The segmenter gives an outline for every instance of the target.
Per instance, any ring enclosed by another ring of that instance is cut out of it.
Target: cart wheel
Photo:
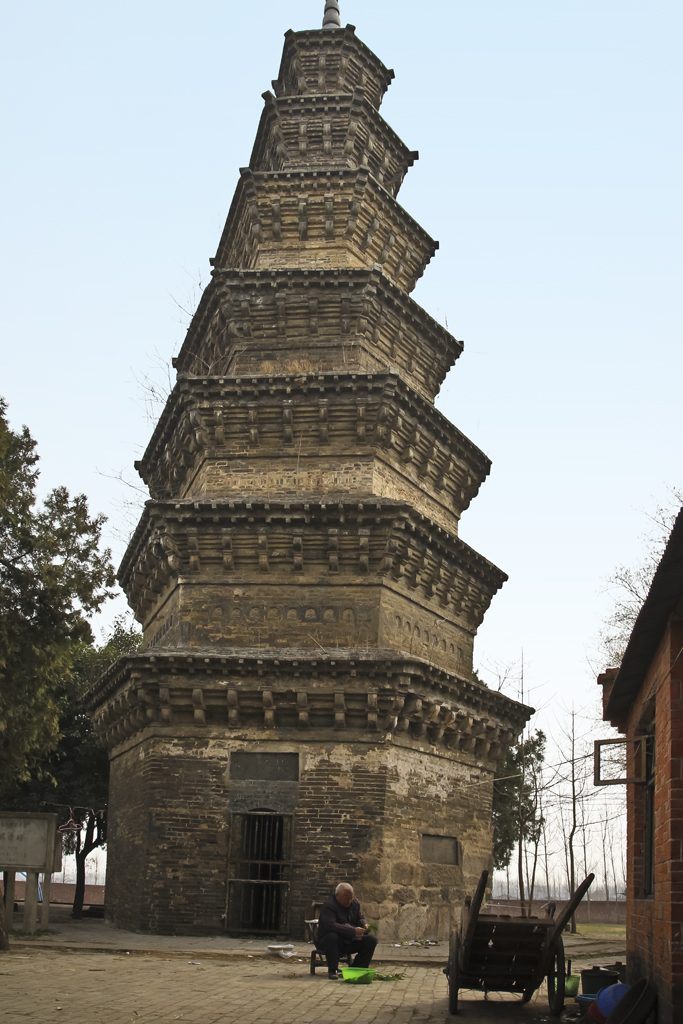
[[[449,996],[448,1005],[449,1013],[453,1015],[457,1014],[458,1008],[459,976],[459,934],[453,929],[450,934],[449,945],[449,955],[447,972]]]
[[[547,976],[548,1000],[551,1013],[554,1017],[559,1017],[564,1007],[565,983],[565,972],[564,949],[562,939],[558,937],[552,967]]]

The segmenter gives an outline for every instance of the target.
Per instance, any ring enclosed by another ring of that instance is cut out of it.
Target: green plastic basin
[[[343,981],[355,984],[370,984],[376,975],[376,969],[346,968],[342,968]]]

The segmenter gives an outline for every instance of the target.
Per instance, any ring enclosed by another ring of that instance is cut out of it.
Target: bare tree
[[[576,846],[581,833],[582,803],[585,799],[588,779],[587,770],[587,761],[588,755],[584,749],[585,745],[582,737],[577,736],[577,713],[572,706],[567,726],[564,730],[564,748],[561,752],[562,762],[559,770],[564,792],[560,794],[560,816],[566,843],[566,870],[570,897],[574,895],[577,881],[576,874],[577,865]],[[576,933],[576,921],[574,916],[571,922],[571,932]]]
[[[83,812],[82,816],[81,828],[70,833],[71,843],[68,849],[75,854],[76,866],[76,889],[72,913],[73,919],[81,919],[83,910],[85,892],[86,860],[89,854],[98,847],[102,847],[106,842],[106,827],[107,821],[106,814],[102,811],[96,811],[90,808],[80,808]]]
[[[163,409],[173,391],[176,377],[172,357],[155,348],[146,354],[147,366],[131,370],[135,391],[134,401],[142,408],[147,426],[155,426]],[[114,538],[125,547],[136,527],[149,493],[142,481],[131,475],[127,469],[119,470],[111,469],[107,471],[97,471],[105,478],[114,480],[120,484],[120,494],[112,503],[118,514],[110,520],[109,528]],[[187,292],[179,297],[169,293],[174,311],[174,319],[187,330],[194,316],[206,284],[199,269],[195,277],[182,267],[190,282]],[[136,449],[140,455],[142,450],[141,446]]]
[[[544,867],[546,884],[546,897],[547,901],[551,901],[550,882],[549,857],[548,838],[548,823],[544,805],[543,795],[542,793],[540,805],[541,817],[543,821],[542,830],[543,854]]]
[[[585,796],[580,801],[579,807],[580,811],[580,827],[584,869],[583,872],[585,878],[589,872],[588,863],[588,823],[586,819],[586,813],[587,809]],[[586,894],[587,913],[588,923],[591,919],[590,904],[590,889]]]
[[[605,902],[610,902],[610,891],[607,856],[607,842],[608,826],[606,820],[603,825],[602,838],[603,868]]]
[[[490,659],[478,665],[477,674],[482,673],[487,677],[486,684],[489,688],[501,692],[515,684],[519,689],[520,679],[520,671],[521,661],[513,662],[505,662],[495,659]]]
[[[652,513],[646,513],[649,523],[649,531],[643,535],[645,550],[642,560],[634,566],[618,565],[605,581],[606,589],[612,596],[612,607],[598,632],[598,644],[601,669],[620,664],[636,618],[648,593],[654,573],[660,561],[674,522],[683,502],[683,489],[669,486],[667,500],[662,504],[658,504]]]

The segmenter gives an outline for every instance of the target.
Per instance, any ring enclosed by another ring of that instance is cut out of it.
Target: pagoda
[[[453,910],[491,862],[491,780],[497,763],[529,717],[530,710],[483,686],[472,674],[473,638],[505,575],[458,537],[459,521],[490,470],[489,459],[433,406],[441,384],[463,347],[409,296],[439,245],[398,203],[405,174],[416,158],[378,113],[393,74],[340,19],[337,0],[326,0],[322,29],[286,33],[280,73],[268,91],[249,166],[242,170],[207,286],[174,365],[178,379],[138,469],[151,494],[119,570],[119,579],[145,635],[142,648],[113,665],[89,693],[89,711],[111,758],[106,915],[118,927],[150,932],[303,935],[304,921],[338,881],[351,881],[383,940],[447,936]]]

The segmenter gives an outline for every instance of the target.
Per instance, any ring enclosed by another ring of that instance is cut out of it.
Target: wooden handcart
[[[489,872],[483,871],[475,895],[465,899],[460,929],[452,929],[450,934],[448,966],[444,971],[448,980],[450,1014],[457,1014],[458,994],[460,988],[483,991],[521,993],[522,1002],[527,1002],[547,976],[548,999],[552,1016],[560,1016],[564,1003],[565,960],[562,933],[594,879],[594,874],[588,875],[562,910],[558,918],[554,918],[555,904],[548,904],[548,915],[544,918],[486,914],[480,914]]]

